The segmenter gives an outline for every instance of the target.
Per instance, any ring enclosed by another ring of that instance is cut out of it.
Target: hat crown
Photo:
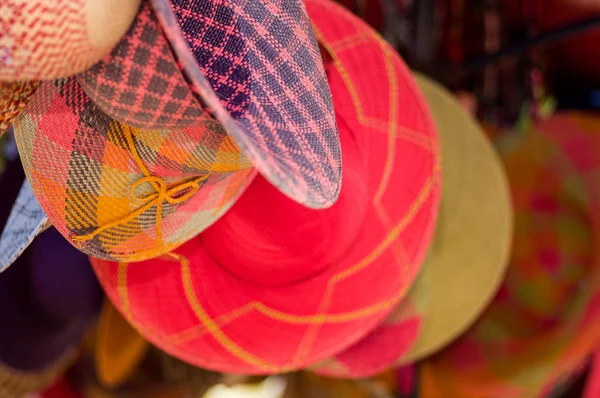
[[[309,209],[286,197],[261,176],[254,181],[233,208],[202,235],[205,246],[218,263],[240,278],[264,285],[282,285],[299,281],[311,276],[336,263],[354,242],[363,222],[368,203],[367,174],[350,132],[346,126],[340,125],[340,139],[343,143],[344,166],[342,188],[338,201],[332,207],[322,210]]]

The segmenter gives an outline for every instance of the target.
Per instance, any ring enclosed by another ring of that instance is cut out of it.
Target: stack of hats
[[[456,397],[546,397],[577,373],[600,344],[598,271],[595,247],[597,240],[598,204],[600,189],[598,169],[600,118],[596,115],[573,113],[559,114],[535,124],[522,136],[507,138],[500,146],[505,167],[509,177],[515,212],[514,246],[507,275],[498,293],[491,304],[471,328],[448,348],[424,361],[421,367],[421,397],[451,396]]]
[[[162,396],[251,397],[349,396],[383,397],[400,383],[391,369],[420,363],[417,388],[424,397],[540,397],[575,372],[600,343],[593,267],[576,265],[593,263],[597,195],[596,140],[584,116],[557,116],[517,141],[502,145],[500,157],[483,131],[451,93],[423,75],[411,72],[396,52],[374,30],[343,7],[328,0],[128,0],[124,2],[69,0],[55,2],[8,0],[0,8],[14,16],[7,36],[15,41],[7,68],[0,71],[0,129],[11,123],[26,178],[0,238],[0,307],[11,326],[0,330],[0,396],[16,397],[45,388],[70,366],[87,329],[97,320],[90,340],[95,377],[81,389],[86,396]],[[140,370],[154,360],[157,369],[140,376]],[[146,390],[119,389],[131,381]],[[20,31],[26,24],[34,26],[26,35]]]

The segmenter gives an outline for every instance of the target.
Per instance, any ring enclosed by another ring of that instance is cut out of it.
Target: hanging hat
[[[36,269],[38,265],[53,269],[53,279],[42,282],[50,284],[69,280],[68,272],[61,271],[61,262],[68,261],[71,270],[78,274],[77,268],[90,267],[87,257],[73,249],[55,230],[51,229],[41,235],[17,261],[16,265],[0,275],[0,311],[4,324],[11,326],[0,328],[0,397],[19,397],[29,392],[39,391],[46,387],[72,363],[77,347],[85,331],[91,324],[98,309],[96,303],[100,303],[101,291],[93,274],[78,279],[79,286],[85,288],[72,290],[73,283],[64,283],[63,296],[68,297],[73,308],[68,311],[71,316],[65,317],[56,316],[59,311],[50,304],[43,301],[46,296],[40,289],[40,284],[35,282]]]
[[[4,0],[0,4],[0,14],[3,20],[0,33],[0,81],[18,81],[61,78],[82,71],[107,55],[125,32],[131,23],[139,6],[141,0]]]
[[[120,314],[108,300],[106,300],[99,320],[96,340],[95,355],[97,375],[100,382],[103,386],[113,387],[118,385],[127,380],[136,369],[145,356],[149,349],[149,344]]]
[[[410,73],[397,54],[365,24],[338,5],[323,1],[311,1],[307,3],[323,46],[337,58],[326,65],[335,105],[344,159],[343,187],[338,201],[330,208],[319,211],[308,209],[283,196],[262,177],[257,178],[231,210],[215,225],[168,257],[137,263],[116,263],[92,260],[107,295],[120,311],[131,315],[131,322],[149,341],[170,354],[199,367],[235,374],[277,373],[304,367],[330,356],[354,343],[381,322],[406,291],[416,276],[429,245],[436,219],[439,195],[439,173],[437,136],[428,111]],[[350,46],[349,37],[357,37]]]
[[[8,129],[13,120],[23,109],[31,96],[37,87],[38,83],[39,82],[25,81],[23,82],[0,82],[0,136]]]
[[[8,219],[0,236],[0,273],[15,262],[15,261],[32,242],[39,233],[41,233],[48,224],[47,218],[36,199],[27,180],[25,180],[11,209]]]
[[[436,232],[426,260],[415,283],[406,298],[400,302],[381,326],[354,346],[315,367],[316,372],[338,377],[364,377],[378,373],[388,368],[412,362],[431,354],[458,336],[471,325],[493,297],[501,282],[507,265],[512,227],[512,216],[508,185],[500,160],[480,127],[463,109],[457,99],[446,90],[424,76],[417,75],[417,81],[429,105],[440,136],[442,159],[442,199]]]
[[[75,247],[92,256],[108,259],[134,261],[155,257],[175,248],[203,230],[228,209],[252,178],[254,171],[218,124],[208,119],[193,126],[167,130],[139,130],[117,122],[106,115],[89,99],[73,77],[51,82],[43,82],[24,111],[15,122],[15,136],[27,178],[42,208],[52,223]]]
[[[510,184],[515,212],[515,228],[511,261],[506,277],[496,297],[476,323],[459,339],[440,353],[424,361],[421,371],[421,391],[424,398],[442,396],[465,397],[477,396],[510,398],[540,396],[583,364],[600,342],[600,271],[596,252],[600,202],[599,170],[600,124],[597,117],[576,114],[558,114],[548,120],[535,124],[515,147],[502,146],[502,154]]]
[[[183,127],[204,120],[209,112],[217,119],[247,157],[267,179],[293,199],[311,208],[324,208],[333,204],[339,193],[341,177],[341,163],[339,142],[330,93],[315,39],[302,1],[248,0],[237,1],[193,0],[145,0],[132,27],[110,55],[77,79],[93,101],[110,116],[125,124],[146,129]]]

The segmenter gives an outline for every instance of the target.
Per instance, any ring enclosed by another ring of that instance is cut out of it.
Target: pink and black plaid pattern
[[[248,0],[231,1],[225,0],[152,0],[160,21],[197,96],[213,113],[265,177],[294,199],[310,207],[320,208],[330,205],[338,198],[341,179],[341,164],[339,144],[331,97],[317,44],[302,1]]]
[[[192,94],[189,85],[184,79],[181,72],[178,68],[173,54],[149,2],[144,2],[132,26],[110,55],[76,78],[92,100],[107,114],[119,121],[134,127],[157,129],[187,126],[206,118],[205,113]]]

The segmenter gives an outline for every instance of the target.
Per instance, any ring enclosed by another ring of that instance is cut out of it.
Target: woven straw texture
[[[25,250],[34,240],[37,235],[42,232],[48,221],[46,216],[36,199],[32,191],[29,183],[25,180],[13,205],[9,216],[0,237],[0,273],[10,266]]]
[[[333,62],[326,65],[340,124],[340,136],[345,158],[344,187],[337,203],[329,209],[317,211],[304,208],[280,194],[261,177],[257,178],[231,210],[198,238],[176,250],[171,259],[157,259],[140,263],[115,263],[93,260],[93,266],[110,299],[143,336],[169,354],[200,367],[229,373],[250,374],[277,373],[305,367],[345,349],[374,328],[406,293],[423,261],[433,234],[439,201],[439,165],[437,136],[426,107],[407,68],[389,46],[360,20],[333,3],[319,0],[306,2],[322,44],[333,56]],[[292,244],[281,237],[293,237],[300,245],[308,234],[334,229],[353,232],[344,245],[329,236],[332,253],[323,254],[331,260],[316,268],[309,256],[285,249]],[[260,251],[251,239],[266,223],[276,229],[266,251]],[[280,262],[294,264],[290,271],[277,268]],[[293,222],[298,212],[305,215],[298,225]],[[300,269],[310,273],[299,272],[296,279],[285,279]],[[325,212],[338,224],[326,224]],[[308,259],[305,263],[292,262],[297,258]],[[272,257],[282,259],[273,265]],[[226,262],[229,257],[242,260]],[[271,212],[282,217],[270,217]]]
[[[209,119],[192,127],[170,130],[138,130],[116,122],[96,107],[73,78],[41,83],[30,103],[15,123],[17,143],[27,177],[40,204],[51,222],[72,244],[89,255],[107,259],[137,261],[158,256],[178,246],[203,230],[227,210],[254,176],[253,170],[217,123]]]
[[[451,346],[424,362],[422,369],[422,397],[526,397],[543,396],[580,367],[600,341],[600,270],[596,249],[598,244],[599,174],[600,123],[596,117],[574,114],[559,114],[533,126],[516,148],[504,146],[502,150],[516,213],[512,258],[506,278],[493,302],[473,327]]]
[[[507,266],[512,220],[508,185],[499,159],[479,126],[470,118],[451,94],[423,76],[417,76],[417,81],[428,102],[439,132],[442,152],[442,174],[443,184],[440,214],[434,239],[420,273],[409,293],[380,326],[356,345],[314,368],[318,373],[339,377],[362,377],[374,375],[388,368],[411,362],[440,348],[464,331],[483,310],[498,288]]]
[[[130,25],[138,8],[140,0],[3,0],[0,4],[0,81],[16,81],[59,78],[83,71],[108,54]]]
[[[20,398],[32,393],[40,392],[52,384],[74,361],[76,356],[74,351],[70,351],[53,364],[42,371],[36,372],[26,372],[13,369],[0,363],[0,396],[8,398]]]
[[[110,116],[120,122],[137,128],[156,129],[183,127],[196,123],[201,123],[208,118],[200,104],[194,97],[178,66],[168,42],[162,31],[149,1],[145,1],[130,29],[113,50],[111,54],[77,77],[79,83],[94,103]]]
[[[316,41],[302,0],[253,0],[231,1],[153,0],[152,4],[174,51],[199,101],[214,114],[246,155],[265,177],[292,199],[312,208],[323,208],[332,205],[339,195],[341,176],[341,160],[339,143],[331,97]]]
[[[9,128],[14,118],[19,115],[36,89],[38,84],[37,82],[25,81],[27,82],[20,82],[10,83],[0,82],[0,136]]]

